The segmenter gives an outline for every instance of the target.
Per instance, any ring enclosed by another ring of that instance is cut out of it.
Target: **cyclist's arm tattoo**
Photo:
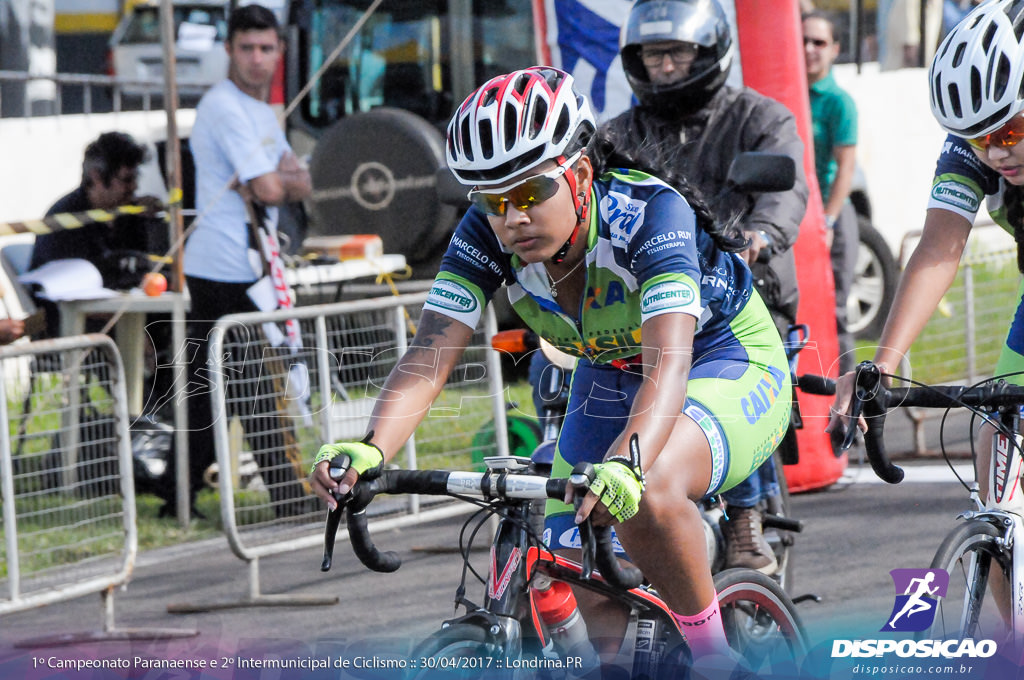
[[[448,330],[452,328],[454,320],[444,315],[431,312],[426,312],[421,319],[421,323],[415,335],[410,344],[409,351],[428,349],[432,352],[436,352],[436,348],[447,344],[441,341],[446,337]]]

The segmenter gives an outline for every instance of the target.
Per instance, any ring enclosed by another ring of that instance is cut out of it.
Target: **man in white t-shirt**
[[[211,88],[200,101],[190,143],[196,166],[197,223],[184,248],[184,269],[191,299],[190,336],[199,346],[190,363],[190,384],[203,386],[189,398],[191,499],[201,485],[203,471],[215,460],[211,406],[207,379],[208,335],[218,318],[228,314],[266,309],[266,299],[250,293],[251,286],[264,276],[264,264],[245,203],[250,201],[268,233],[276,233],[278,205],[302,200],[311,194],[311,178],[289,147],[277,118],[267,101],[273,76],[284,50],[278,22],[272,11],[259,5],[248,5],[234,10],[230,15],[226,47],[229,57],[228,78]],[[304,496],[300,480],[287,474],[291,467],[284,459],[284,443],[278,418],[258,416],[277,412],[273,394],[260,389],[252,404],[243,406],[248,414],[254,414],[246,434],[279,515],[295,514],[297,505],[288,501]]]

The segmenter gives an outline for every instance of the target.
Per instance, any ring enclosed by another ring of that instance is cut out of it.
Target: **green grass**
[[[1019,299],[1017,294],[1020,278],[1012,256],[986,258],[972,263],[971,272],[973,276],[973,312],[967,309],[965,294],[965,267],[961,268],[955,281],[924,329],[910,349],[910,362],[913,379],[930,384],[944,383],[962,380],[968,377],[968,342],[973,349],[974,363],[974,378],[981,379],[992,374]],[[872,359],[878,342],[873,340],[857,342],[857,361]],[[972,313],[975,330],[970,340],[965,333],[968,313]]]
[[[118,555],[124,542],[120,502],[110,497],[97,501],[83,501],[72,496],[27,487],[39,483],[21,480],[17,493],[20,570],[25,576],[92,557]],[[487,397],[484,392],[465,389],[445,390],[436,404],[436,412],[425,420],[417,432],[419,466],[447,469],[468,469],[474,466],[474,454],[480,456],[479,441],[474,442],[480,429],[491,423],[490,410],[478,406],[456,410],[468,399],[476,400]],[[223,533],[218,491],[206,488],[197,495],[196,507],[203,517],[193,517],[189,527],[181,527],[175,517],[159,517],[163,501],[153,495],[141,494],[136,497],[138,547],[142,551],[215,537]],[[239,491],[235,496],[236,522],[241,525],[273,520],[273,510],[267,506],[266,492]],[[507,400],[517,404],[514,414],[535,418],[529,383],[522,381],[507,386]],[[60,415],[35,405],[31,432],[47,433],[58,430]],[[50,446],[50,436],[41,435],[27,439],[23,456],[33,461]],[[303,454],[311,461],[318,447],[308,443],[316,437],[303,432]],[[0,578],[6,578],[8,565],[5,542],[0,539]],[[14,435],[20,419],[20,405],[12,404],[9,425]],[[395,462],[405,464],[400,456]]]

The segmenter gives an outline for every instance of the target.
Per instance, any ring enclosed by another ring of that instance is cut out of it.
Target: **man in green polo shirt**
[[[856,166],[857,116],[856,106],[850,95],[838,86],[831,72],[831,68],[840,51],[832,21],[824,13],[812,12],[803,16],[803,37],[811,107],[816,174],[823,201],[835,286],[837,327],[840,356],[840,375],[854,368],[853,338],[847,327],[846,302],[854,279],[859,239],[857,217],[848,199],[852,185]]]

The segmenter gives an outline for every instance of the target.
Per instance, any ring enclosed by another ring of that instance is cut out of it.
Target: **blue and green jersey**
[[[739,256],[719,250],[709,235],[697,227],[694,212],[684,198],[661,180],[639,172],[616,170],[603,175],[593,183],[586,260],[586,286],[576,321],[562,311],[552,297],[543,263],[525,264],[502,246],[482,213],[473,208],[464,217],[453,236],[425,307],[476,327],[483,309],[500,286],[506,285],[512,305],[527,325],[562,351],[603,364],[638,354],[641,346],[640,330],[644,321],[664,313],[683,312],[698,319],[693,351],[696,357],[731,341],[730,324],[753,294],[750,270]]]

